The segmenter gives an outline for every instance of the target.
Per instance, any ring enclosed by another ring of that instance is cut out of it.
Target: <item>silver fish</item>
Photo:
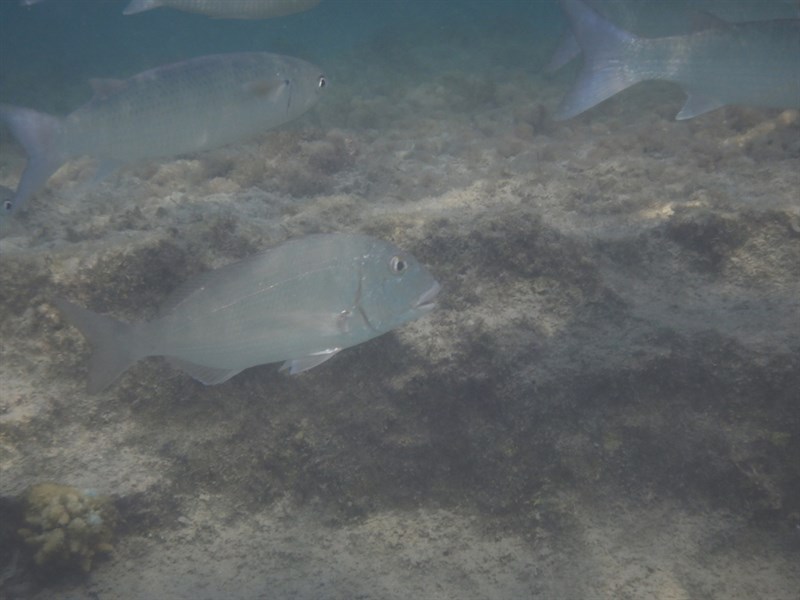
[[[262,19],[283,16],[311,9],[318,4],[320,0],[132,0],[123,12],[126,16],[161,7],[167,7],[187,12],[198,13],[218,18],[239,19]]]
[[[800,108],[800,19],[790,19],[729,24],[725,23],[686,35],[655,38],[641,38],[615,26],[579,0],[561,0],[584,56],[584,65],[576,83],[562,102],[556,117],[564,120],[577,115],[640,81],[663,80],[678,83],[689,96],[676,118],[687,119],[726,105],[744,105],[779,108]]]
[[[588,0],[584,0],[585,4],[620,28],[642,37],[659,37],[680,35],[699,30],[716,19],[730,23],[795,18],[800,18],[800,5],[794,0]],[[552,73],[580,54],[580,47],[572,32],[566,31],[545,70]]]
[[[236,53],[205,56],[149,70],[124,80],[93,80],[94,97],[85,105],[63,118],[48,115],[24,108],[0,105],[0,121],[4,121],[27,152],[28,162],[14,198],[3,203],[0,216],[16,210],[31,195],[67,160],[82,156],[98,158],[107,166],[147,159],[197,152],[244,140],[296,118],[316,103],[327,81],[319,68],[300,59],[265,53]]]
[[[91,312],[61,299],[55,303],[88,340],[94,349],[89,370],[89,392],[101,391],[138,360],[148,356],[163,356],[206,385],[217,384],[252,366],[281,361],[290,373],[300,373],[329,359],[343,349],[374,338],[426,313],[433,307],[440,285],[413,257],[389,243],[365,235],[319,234],[293,240],[254,256],[195,277],[178,289],[162,308],[157,320],[129,325]]]

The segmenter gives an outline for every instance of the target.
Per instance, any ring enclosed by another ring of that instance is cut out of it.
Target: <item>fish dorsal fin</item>
[[[690,28],[692,32],[697,32],[712,29],[717,29],[721,30],[728,29],[732,26],[730,23],[710,12],[702,10],[694,10],[691,14],[691,19]]]
[[[233,271],[238,269],[244,271],[252,264],[261,261],[274,249],[270,248],[235,262],[191,276],[171,292],[159,308],[157,316],[162,317],[170,313],[195,294],[202,292],[206,287],[217,279],[224,278]]]
[[[89,80],[90,85],[94,93],[94,99],[105,98],[120,92],[128,86],[127,80],[115,79],[110,79],[94,78]]]
[[[194,294],[203,290],[208,282],[216,276],[217,270],[211,270],[191,277],[173,290],[159,308],[158,312],[158,316],[163,317],[172,312],[182,303]]]
[[[310,355],[294,359],[288,360],[281,366],[280,371],[284,371],[288,370],[289,374],[293,375],[310,369],[330,359],[339,352],[342,348],[330,348]]]
[[[266,79],[258,79],[244,83],[242,87],[245,92],[252,95],[262,97],[268,97],[277,93],[286,86],[288,85],[288,80]]]
[[[174,357],[167,357],[168,362],[174,366],[182,370],[205,385],[215,385],[226,381],[240,372],[240,369],[226,369],[200,365]]]
[[[226,265],[194,275],[178,286],[165,300],[159,308],[158,316],[162,317],[174,312],[183,303],[201,293],[208,287],[217,287],[217,282],[228,280],[232,277],[255,278],[259,281],[270,280],[272,269],[269,265],[269,258],[273,253],[291,251],[297,244],[301,247],[312,240],[329,238],[331,234],[317,234],[286,241],[280,244]],[[254,270],[258,271],[259,275],[253,275]],[[296,277],[302,273],[294,273]]]

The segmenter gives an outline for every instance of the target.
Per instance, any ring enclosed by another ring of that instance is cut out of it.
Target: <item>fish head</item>
[[[285,64],[278,78],[282,84],[280,92],[280,101],[285,102],[287,114],[293,118],[304,113],[315,105],[328,86],[328,80],[319,67],[300,59],[284,57]]]
[[[415,257],[391,244],[375,239],[366,254],[362,256],[359,290],[357,303],[367,323],[374,331],[383,333],[426,314],[435,306],[435,299],[440,289],[440,285],[425,267],[420,264]]]

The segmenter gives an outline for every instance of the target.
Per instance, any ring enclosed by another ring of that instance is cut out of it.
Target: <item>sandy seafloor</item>
[[[674,121],[683,93],[668,84],[642,85],[575,119],[558,124],[549,116],[574,76],[574,68],[551,78],[538,73],[554,40],[527,41],[525,25],[510,19],[476,43],[474,32],[436,26],[420,31],[391,30],[324,61],[332,85],[316,110],[296,122],[245,144],[191,157],[132,165],[94,184],[88,160],[66,164],[19,218],[19,229],[0,241],[0,494],[6,515],[0,528],[0,596],[17,599],[481,599],[792,600],[800,585],[800,121],[796,113],[729,107],[683,123]],[[144,360],[101,395],[85,393],[88,345],[49,302],[60,295],[100,312],[131,320],[150,318],[167,294],[189,276],[303,234],[332,231],[366,232],[395,242],[422,260],[443,284],[438,308],[426,318],[340,355],[309,373],[289,378],[272,365],[253,368],[220,386],[205,387],[158,359]],[[120,514],[113,554],[97,561],[90,574],[55,577],[35,571],[12,520],[21,493],[40,481],[53,481],[112,495]],[[0,136],[0,184],[14,188],[25,161],[21,150],[4,130]],[[78,79],[63,94],[84,92]]]

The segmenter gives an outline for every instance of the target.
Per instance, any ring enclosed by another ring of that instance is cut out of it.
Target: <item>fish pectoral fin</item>
[[[90,85],[96,99],[103,98],[116,94],[125,89],[128,85],[127,80],[115,79],[108,79],[94,78],[89,80]]]
[[[226,369],[197,364],[174,357],[167,357],[167,361],[174,366],[182,370],[205,385],[214,385],[222,383],[239,373],[242,369]]]
[[[676,116],[676,120],[682,120],[689,119],[724,106],[725,104],[716,99],[708,97],[701,94],[687,92],[688,98],[680,111]]]
[[[340,348],[332,348],[299,358],[288,360],[284,362],[280,369],[282,371],[288,370],[292,375],[308,370],[330,359],[342,349]]]

